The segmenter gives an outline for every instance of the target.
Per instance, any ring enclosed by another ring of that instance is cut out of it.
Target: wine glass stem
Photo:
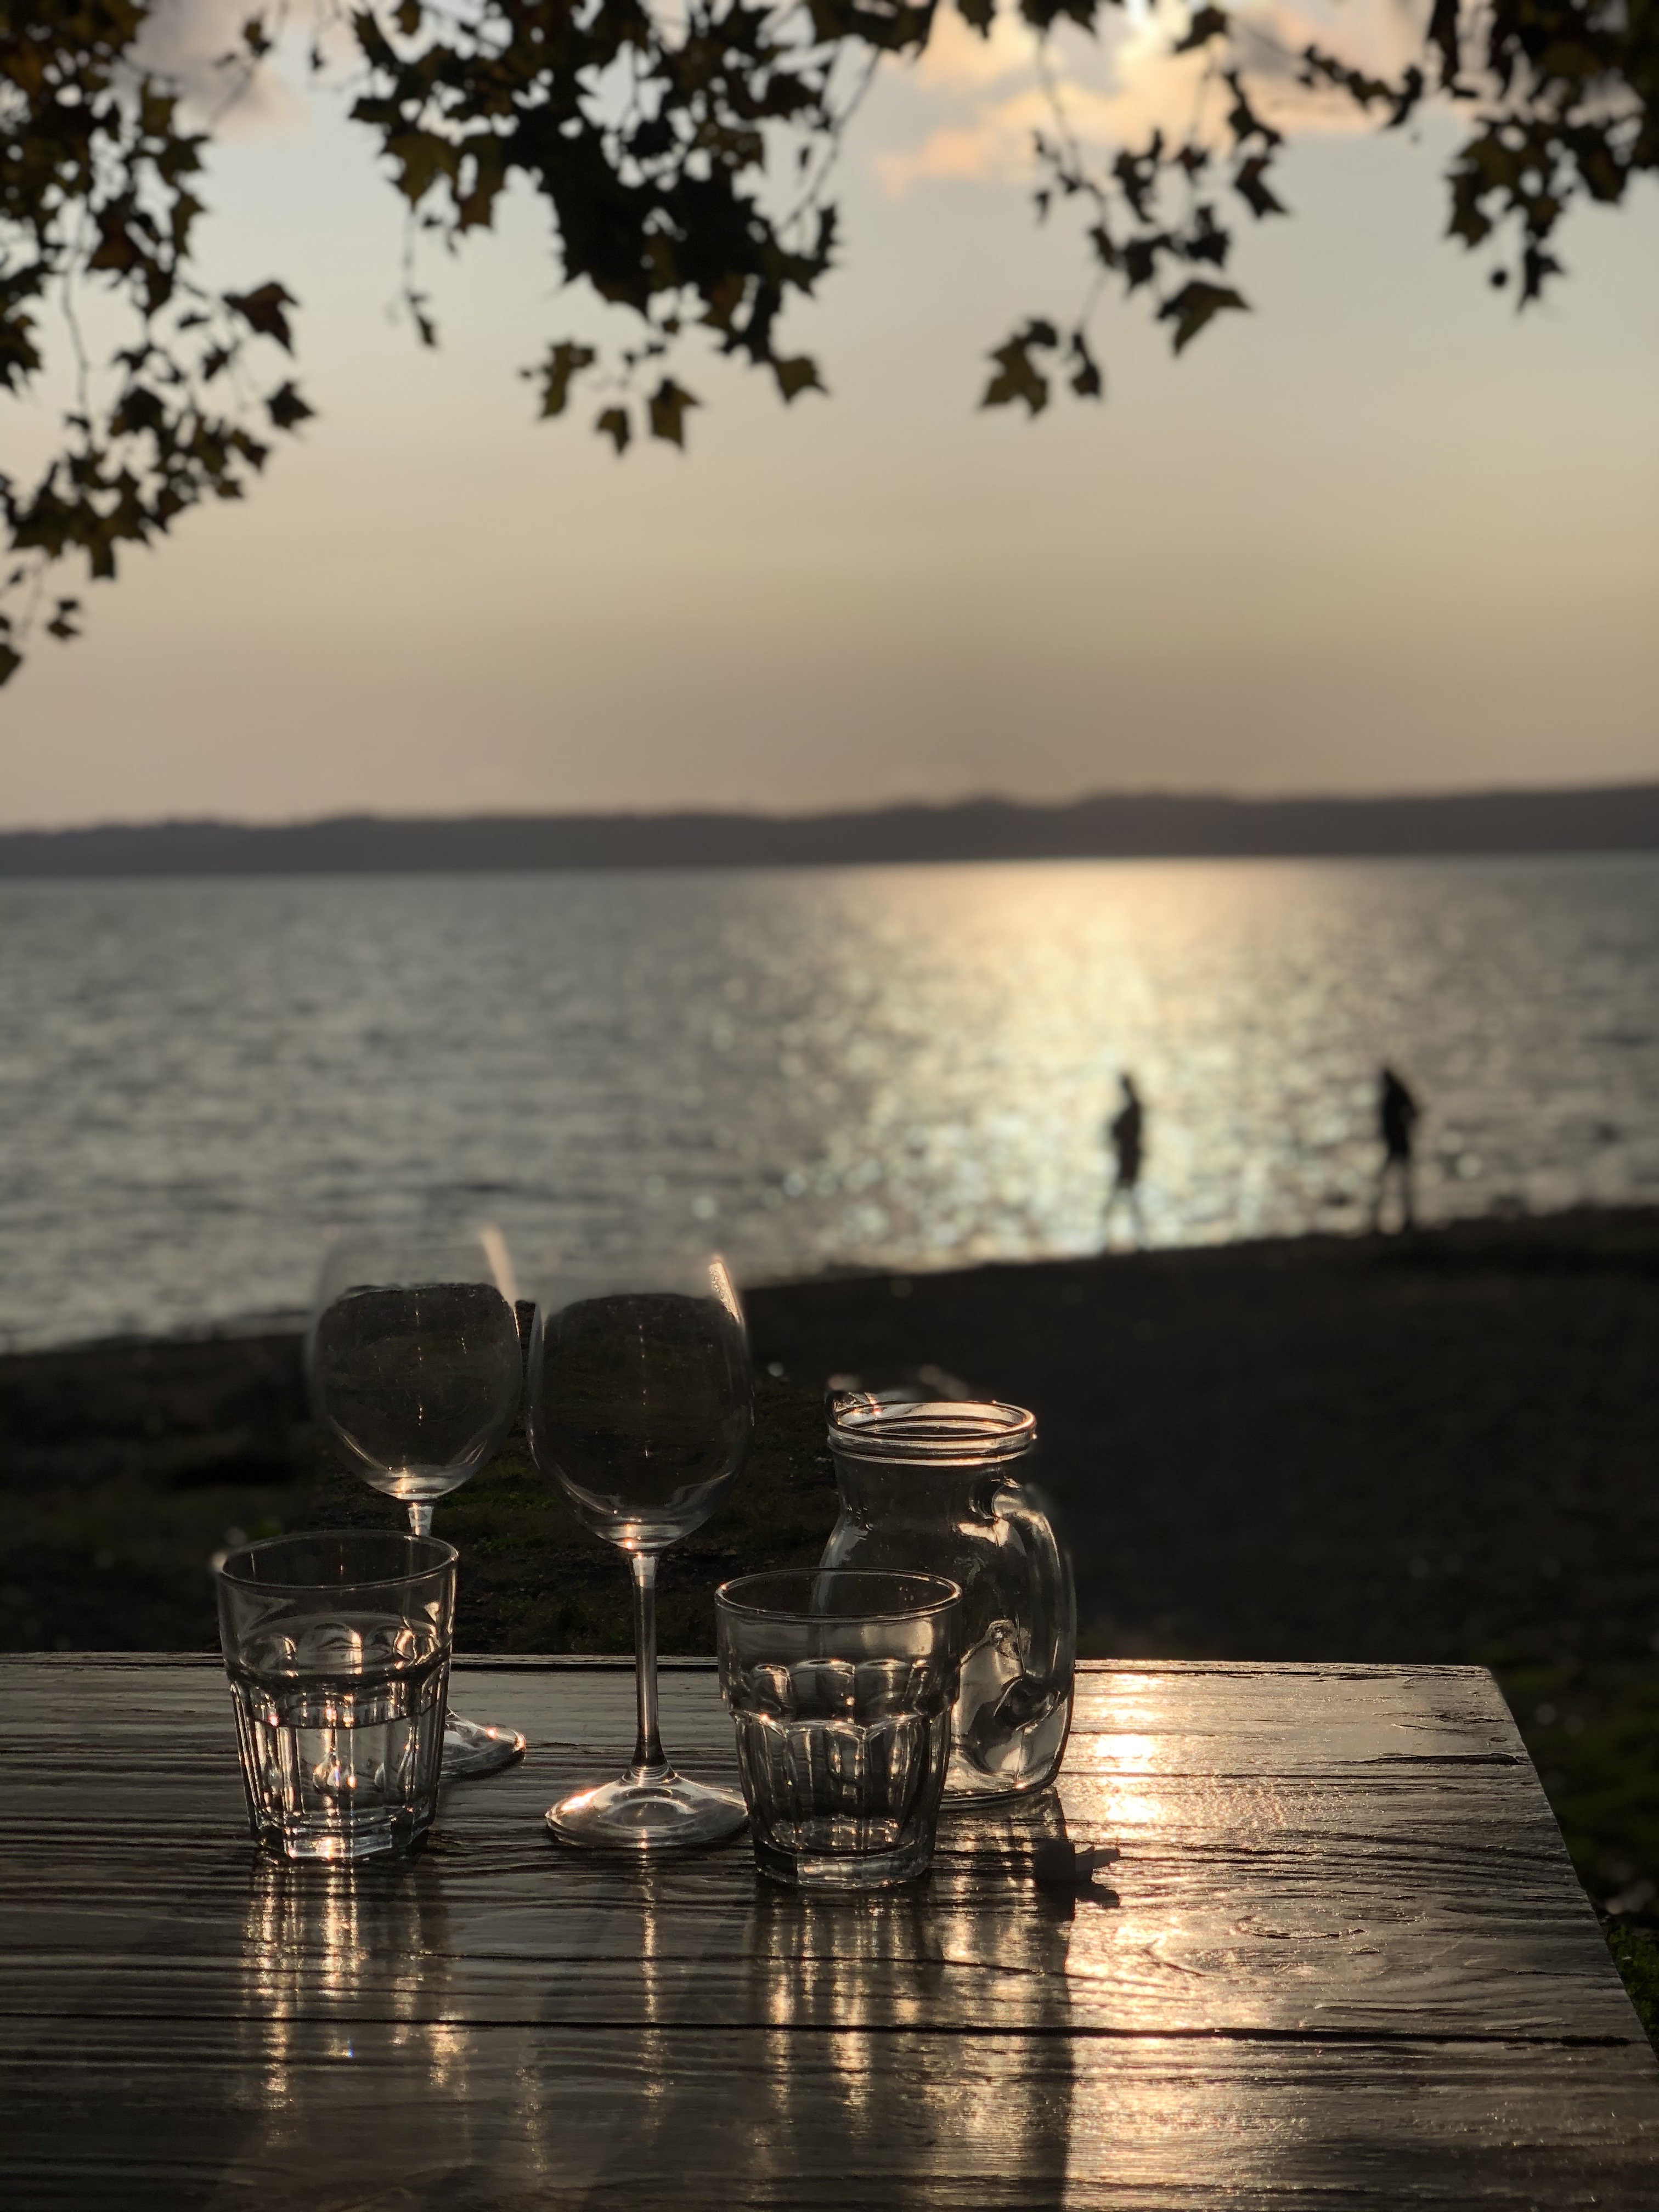
[[[431,1535],[434,1508],[432,1503],[410,1501],[407,1505],[411,1533],[417,1537]]]
[[[635,1769],[662,1769],[667,1765],[659,1734],[656,1659],[656,1559],[654,1555],[637,1553],[629,1555],[633,1572],[636,1656],[637,1735],[634,1762]]]

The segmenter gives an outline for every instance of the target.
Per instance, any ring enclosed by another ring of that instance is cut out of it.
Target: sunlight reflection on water
[[[1121,1068],[1133,1068],[1150,1106],[1145,1206],[1150,1242],[1190,1243],[1362,1224],[1375,1170],[1374,1084],[1386,1056],[1425,1099],[1420,1194],[1425,1217],[1659,1196],[1659,858],[1639,856],[1442,862],[1092,863],[744,873],[40,883],[4,888],[3,1207],[9,1261],[0,1297],[0,1341],[36,1344],[295,1308],[307,1298],[325,1224],[420,1211],[501,1219],[533,1277],[549,1252],[717,1241],[750,1280],[853,1263],[904,1269],[1095,1248],[1107,1175],[1101,1134]]]

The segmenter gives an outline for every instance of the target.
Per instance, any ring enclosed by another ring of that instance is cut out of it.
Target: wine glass
[[[307,1341],[307,1370],[313,1412],[355,1472],[368,1484],[405,1504],[415,1535],[430,1534],[434,1502],[476,1475],[501,1444],[517,1410],[522,1386],[522,1359],[510,1258],[500,1231],[491,1227],[471,1232],[350,1235],[334,1241],[325,1259]],[[524,1755],[527,1739],[507,1728],[467,1720],[452,1711],[446,1716],[442,1778],[453,1781],[494,1771]]]
[[[739,1474],[753,1431],[752,1395],[743,1314],[723,1261],[716,1257],[586,1272],[586,1279],[562,1280],[555,1300],[538,1304],[529,1358],[529,1437],[537,1466],[560,1483],[584,1524],[627,1554],[634,1578],[638,1734],[632,1764],[615,1780],[584,1788],[548,1810],[547,1823],[556,1838],[575,1845],[646,1851],[713,1843],[738,1832],[747,1816],[740,1795],[678,1776],[666,1759],[659,1733],[656,1670],[656,1574],[659,1553],[706,1521]]]

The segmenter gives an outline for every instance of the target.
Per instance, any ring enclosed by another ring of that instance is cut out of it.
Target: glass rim
[[[525,1301],[535,1306],[537,1322],[543,1326],[573,1305],[616,1296],[672,1296],[705,1298],[721,1306],[740,1329],[748,1332],[741,1291],[732,1266],[722,1252],[712,1246],[691,1245],[683,1252],[671,1250],[638,1265],[622,1254],[587,1256],[556,1255],[544,1258],[531,1277]]]
[[[328,1224],[324,1231],[324,1251],[311,1306],[313,1328],[332,1306],[358,1290],[438,1288],[462,1281],[495,1289],[510,1308],[515,1308],[520,1297],[516,1265],[502,1231],[495,1221],[476,1218],[446,1224],[436,1220],[401,1221],[391,1218]],[[417,1267],[392,1265],[390,1281],[369,1280],[342,1284],[324,1296],[337,1265],[371,1257],[398,1262],[414,1261]],[[452,1255],[468,1247],[483,1265],[463,1274],[426,1273],[422,1262],[439,1253]]]
[[[459,1559],[458,1551],[442,1540],[428,1534],[418,1536],[407,1530],[373,1529],[325,1530],[290,1532],[234,1547],[214,1565],[215,1576],[239,1589],[263,1594],[294,1591],[386,1589],[402,1585],[453,1569]],[[235,1571],[233,1565],[287,1546],[358,1537],[384,1543],[400,1541],[409,1547],[425,1546],[440,1555],[400,1572],[351,1576],[341,1581],[324,1583],[311,1577],[287,1580],[277,1577],[260,1577]]]
[[[714,1594],[717,1610],[746,1620],[850,1626],[870,1621],[923,1621],[940,1616],[962,1601],[962,1587],[950,1578],[925,1571],[805,1568],[762,1571],[735,1577],[719,1586]],[[806,1589],[826,1579],[884,1584],[928,1585],[936,1595],[912,1605],[876,1606],[847,1613],[819,1613],[798,1606],[755,1605],[735,1595],[760,1583],[798,1583]]]
[[[828,1403],[828,1438],[831,1448],[852,1458],[893,1463],[941,1466],[995,1463],[1020,1457],[1034,1447],[1036,1440],[1036,1420],[1032,1412],[1008,1402],[991,1400],[908,1400],[870,1391],[833,1394]]]

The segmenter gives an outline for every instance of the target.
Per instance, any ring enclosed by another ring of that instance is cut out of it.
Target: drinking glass
[[[406,1506],[413,1534],[429,1536],[434,1502],[472,1479],[496,1450],[512,1423],[522,1390],[522,1358],[511,1261],[501,1234],[493,1227],[469,1232],[368,1233],[337,1238],[326,1256],[307,1341],[307,1370],[314,1415],[358,1475]],[[527,1739],[507,1727],[468,1720],[451,1712],[446,1716],[442,1771],[447,1781],[495,1771],[524,1755]]]
[[[430,1823],[435,1808],[453,1625],[456,1553],[436,1539],[378,1529],[274,1538],[231,1552],[219,1562],[216,1580],[222,1645],[232,1689],[252,1832],[266,1849],[288,1858],[344,1861],[408,1848]]]
[[[721,1686],[732,1715],[757,1865],[761,1873],[792,1887],[817,1889],[870,1889],[918,1879],[929,1867],[951,1752],[952,1713],[961,1646],[961,1590],[954,1582],[930,1573],[815,1570],[748,1575],[721,1586],[716,1599]]]
[[[625,1553],[634,1576],[638,1735],[632,1762],[616,1780],[584,1788],[548,1810],[547,1823],[556,1838],[575,1845],[644,1851],[713,1843],[737,1832],[747,1816],[737,1793],[679,1777],[668,1763],[659,1738],[656,1674],[656,1574],[660,1553],[706,1521],[739,1473],[753,1432],[752,1392],[742,1311],[723,1261],[715,1256],[564,1279],[551,1300],[538,1303],[530,1354],[528,1431],[537,1466],[560,1483],[585,1525]]]

